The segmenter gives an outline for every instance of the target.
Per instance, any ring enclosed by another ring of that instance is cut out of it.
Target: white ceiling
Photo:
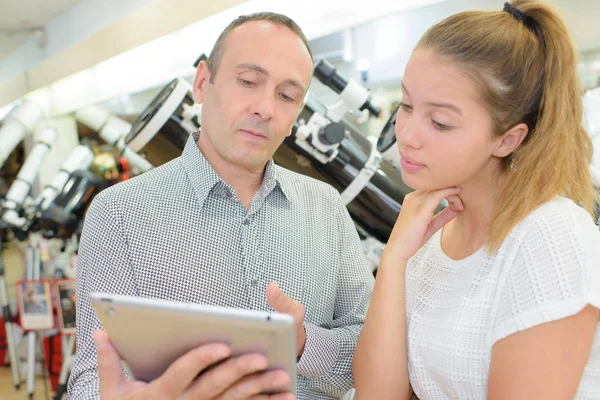
[[[568,25],[578,50],[582,52],[600,48],[600,0],[544,0],[544,2],[549,3],[556,6]],[[468,4],[468,8],[477,9],[482,9],[501,10],[503,7],[503,0],[449,0],[449,3]]]
[[[33,35],[31,32],[21,30],[44,26],[50,21],[64,12],[80,1],[78,0],[0,0],[0,60],[26,40]]]
[[[566,20],[578,48],[582,52],[600,48],[600,25],[599,21],[600,15],[600,1],[596,0],[549,0],[548,2],[553,4],[563,10],[562,15]]]
[[[31,36],[31,32],[12,33],[8,32],[25,28],[45,26],[49,21],[63,13],[81,0],[0,0],[0,60]],[[546,0],[562,9],[562,14],[566,19],[579,51],[586,51],[600,48],[600,24],[597,20],[600,16],[600,0]],[[465,7],[472,9],[501,9],[503,5],[503,0],[451,0],[429,7],[438,7],[450,10],[456,8],[458,12]]]

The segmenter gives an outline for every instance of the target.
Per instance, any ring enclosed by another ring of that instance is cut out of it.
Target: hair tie
[[[524,22],[526,17],[525,13],[524,13],[517,8],[513,6],[508,2],[505,2],[504,5],[503,11],[507,12],[508,13],[514,18],[519,21],[523,23]]]

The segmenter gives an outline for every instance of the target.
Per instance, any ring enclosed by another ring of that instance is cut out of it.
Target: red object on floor
[[[44,349],[46,368],[49,374],[49,378],[51,383],[52,391],[56,391],[57,388],[63,360],[62,351],[62,342],[60,333],[49,337],[44,337],[43,341],[44,345]]]
[[[6,354],[8,347],[6,332],[5,325],[3,317],[0,317],[0,365],[3,365],[5,360],[6,360]]]

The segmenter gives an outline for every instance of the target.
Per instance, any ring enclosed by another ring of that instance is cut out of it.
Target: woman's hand
[[[397,221],[394,227],[382,257],[392,260],[403,260],[408,261],[431,237],[437,231],[457,216],[459,212],[464,211],[464,206],[458,195],[462,189],[455,187],[432,191],[416,191],[405,196]],[[443,198],[448,200],[449,206],[438,214],[434,215],[435,210]]]

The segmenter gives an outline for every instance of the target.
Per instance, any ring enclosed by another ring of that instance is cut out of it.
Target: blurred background
[[[330,183],[340,191],[359,232],[371,268],[375,275],[380,255],[409,188],[402,183],[394,137],[393,117],[401,98],[400,81],[408,59],[419,38],[431,25],[457,12],[478,9],[502,11],[503,1],[479,0],[245,0],[0,0],[0,233],[3,251],[0,256],[0,305],[4,310],[0,332],[0,361],[18,360],[7,368],[0,368],[0,399],[23,398],[39,390],[40,396],[61,398],[73,353],[72,333],[62,326],[60,301],[54,307],[55,326],[30,335],[19,323],[15,281],[26,279],[73,279],[78,237],[86,209],[95,194],[106,187],[131,178],[178,156],[186,137],[201,125],[198,105],[193,104],[189,91],[198,59],[209,54],[218,35],[238,15],[262,11],[285,13],[299,24],[310,41],[316,67],[308,104],[301,114],[293,133],[274,157],[277,164]],[[583,122],[595,145],[593,172],[600,168],[600,0],[546,0],[557,7],[569,26],[579,55],[578,68],[585,114]],[[27,384],[27,390],[15,391],[15,387]],[[354,88],[353,96],[343,89]]]

